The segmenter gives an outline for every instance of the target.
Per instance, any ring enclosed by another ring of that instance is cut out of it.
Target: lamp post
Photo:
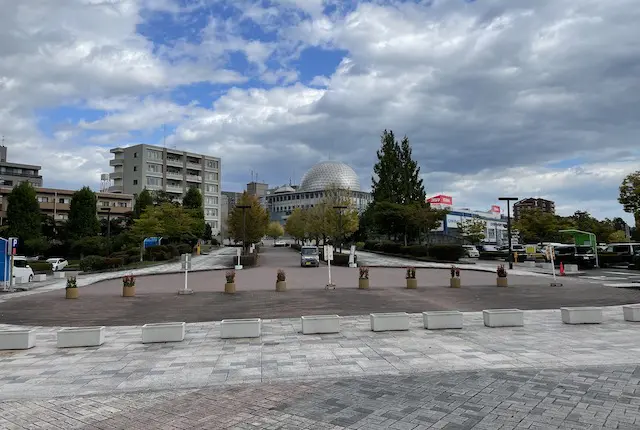
[[[338,210],[339,220],[339,252],[342,253],[342,242],[343,238],[342,227],[342,211],[348,207],[344,205],[334,205],[333,208],[337,210]]]
[[[499,197],[498,200],[501,201],[506,201],[507,207],[507,224],[508,246],[508,250],[509,270],[513,269],[513,260],[512,245],[511,226],[510,203],[512,201],[516,201],[519,199],[515,197]]]
[[[101,208],[102,211],[107,213],[107,247],[108,253],[110,256],[111,246],[111,242],[110,238],[111,234],[110,215],[112,209],[111,207]]]
[[[251,207],[251,205],[237,205],[236,207],[241,209],[242,210],[243,228],[243,250],[246,250],[246,209],[252,208]]]

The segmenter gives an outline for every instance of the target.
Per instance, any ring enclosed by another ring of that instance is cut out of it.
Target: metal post
[[[110,220],[110,216],[111,208],[107,208],[107,241],[108,255],[112,254],[111,253],[111,235]]]
[[[513,197],[501,197],[497,199],[500,201],[506,201],[507,207],[507,224],[508,246],[508,251],[509,269],[512,270],[513,268],[513,259],[512,244],[511,225],[510,202],[518,200],[517,198]]]

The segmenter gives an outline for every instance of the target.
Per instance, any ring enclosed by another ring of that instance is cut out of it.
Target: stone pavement
[[[92,284],[101,281],[111,279],[118,279],[125,275],[132,274],[136,276],[175,273],[181,271],[181,262],[177,261],[138,269],[115,271],[95,274],[81,275],[77,277],[77,282],[80,287]],[[236,248],[230,247],[224,247],[212,251],[207,255],[202,255],[193,257],[192,262],[192,271],[198,271],[224,269],[230,267],[231,258],[236,252]],[[27,291],[0,294],[0,303],[9,299],[63,289],[66,287],[66,280],[60,280],[39,288]]]

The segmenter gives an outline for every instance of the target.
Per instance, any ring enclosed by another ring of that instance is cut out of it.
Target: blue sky
[[[455,205],[480,209],[489,208],[501,194],[554,199],[560,214],[584,209],[600,217],[625,216],[616,200],[621,179],[638,167],[636,144],[639,127],[634,107],[640,105],[640,85],[635,71],[640,65],[640,11],[633,0],[611,0],[605,9],[599,2],[585,2],[578,11],[573,0],[542,0],[528,5],[504,0],[359,1],[311,0],[137,0],[89,5],[85,0],[7,4],[0,19],[0,94],[6,102],[0,109],[0,127],[12,160],[42,165],[46,185],[61,187],[98,186],[100,174],[109,171],[110,147],[140,143],[163,144],[163,123],[168,145],[222,157],[224,190],[242,190],[252,170],[273,186],[298,180],[311,165],[331,157],[352,165],[367,190],[382,129],[409,136],[429,194],[450,194]]]

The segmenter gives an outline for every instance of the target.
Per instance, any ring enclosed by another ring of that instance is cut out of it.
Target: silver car
[[[317,246],[302,246],[300,253],[300,263],[301,267],[319,267],[319,251]]]

